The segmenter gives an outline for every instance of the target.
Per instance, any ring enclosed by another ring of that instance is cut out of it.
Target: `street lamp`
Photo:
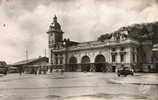
[[[63,45],[65,49],[65,68],[64,69],[68,68],[67,67],[67,62],[68,56],[67,49],[69,45],[70,40],[68,39],[70,38],[66,39],[66,37],[63,41]]]

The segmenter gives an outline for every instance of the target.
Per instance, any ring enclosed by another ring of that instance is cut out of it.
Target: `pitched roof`
[[[36,58],[25,60],[20,61],[13,64],[11,65],[23,65],[32,63],[43,60],[48,61],[48,58],[46,57],[38,57],[40,58]]]

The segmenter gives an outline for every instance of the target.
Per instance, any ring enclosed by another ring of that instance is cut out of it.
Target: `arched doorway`
[[[87,56],[83,56],[81,60],[81,71],[90,71],[90,58]]]
[[[69,65],[68,68],[69,66],[68,71],[73,72],[77,71],[77,58],[75,57],[71,57],[69,61]]]
[[[96,72],[105,72],[106,71],[106,67],[105,63],[106,61],[104,56],[102,55],[97,55],[95,59],[95,66]]]

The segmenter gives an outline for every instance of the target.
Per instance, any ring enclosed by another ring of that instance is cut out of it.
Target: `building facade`
[[[49,29],[47,33],[48,34],[49,42],[48,41],[49,47],[49,62],[52,66],[54,68],[64,68],[66,72],[67,71],[74,71],[72,72],[79,71],[85,71],[106,72],[113,72],[115,71],[117,67],[130,67],[134,68],[135,71],[143,71],[141,70],[147,71],[152,68],[153,68],[152,59],[152,42],[150,41],[146,41],[142,43],[141,43],[136,40],[129,38],[128,37],[128,32],[124,31],[121,32],[116,34],[111,34],[111,37],[107,40],[101,41],[97,40],[95,41],[83,42],[81,43],[72,41],[68,39],[63,39],[63,35],[64,33],[62,30],[60,25],[57,20],[57,19],[56,15],[53,19],[53,21],[49,27]]]
[[[39,57],[37,58],[36,58],[25,60],[20,61],[10,65],[10,67],[13,66],[15,68],[17,68],[17,72],[20,72],[20,70],[25,73],[27,73],[32,74],[36,72],[37,73],[35,74],[40,73],[45,71],[46,74],[46,70],[47,72],[49,67],[48,62],[48,57]]]
[[[155,69],[156,72],[158,72],[158,44],[155,44],[153,47],[153,65]]]

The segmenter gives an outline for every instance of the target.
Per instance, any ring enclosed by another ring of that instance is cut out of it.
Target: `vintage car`
[[[59,69],[53,69],[54,72],[63,72],[65,70],[61,68],[57,68]]]
[[[133,77],[134,73],[134,70],[132,68],[128,67],[122,67],[117,69],[117,74],[118,76],[122,75],[127,76],[128,75],[132,75]]]

